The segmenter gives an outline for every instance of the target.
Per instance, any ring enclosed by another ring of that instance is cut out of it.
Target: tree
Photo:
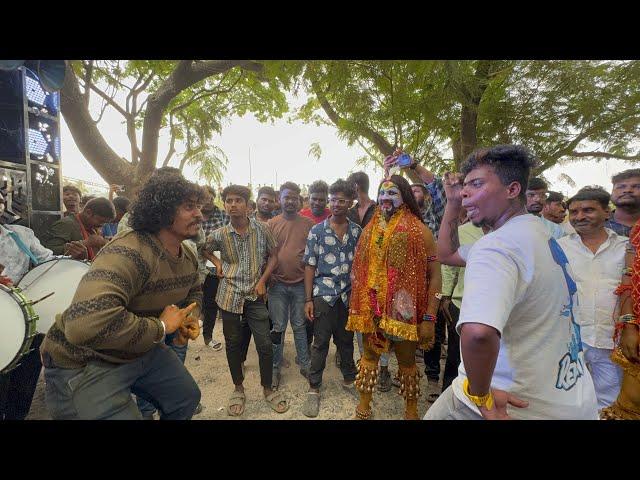
[[[190,163],[198,166],[199,175],[210,181],[220,180],[227,159],[221,150],[210,144],[214,134],[221,132],[223,121],[233,114],[242,115],[250,111],[263,121],[280,117],[287,111],[287,103],[283,92],[291,76],[282,75],[273,65],[244,60],[172,61],[88,61],[67,62],[65,82],[61,91],[61,110],[78,148],[88,161],[108,183],[125,185],[127,191],[131,191],[143,183],[158,165],[158,143],[161,130],[166,129],[170,137],[167,156],[160,161],[167,166],[177,152],[177,143],[185,144],[178,168]],[[108,144],[98,126],[107,107],[122,115],[130,145],[129,158],[120,157]],[[95,120],[91,115],[90,104],[94,97],[101,102],[100,112]]]
[[[530,148],[541,159],[536,175],[562,160],[568,161],[583,158],[618,158],[634,161],[640,160],[637,144],[640,134],[640,61],[511,61],[479,60],[475,61],[313,61],[304,63],[304,83],[312,94],[307,102],[298,112],[298,118],[310,122],[334,124],[349,144],[359,143],[367,154],[361,161],[371,161],[380,165],[384,157],[399,145],[437,172],[456,167],[476,147],[504,143],[520,143]]]

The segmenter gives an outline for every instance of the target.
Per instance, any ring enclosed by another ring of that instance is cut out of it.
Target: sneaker
[[[203,411],[203,407],[201,403],[199,403],[193,415],[195,415],[194,416],[199,414]]]
[[[391,382],[394,387],[399,388],[401,385],[398,372],[392,379]]]
[[[304,378],[308,380],[309,376],[309,370],[304,368],[300,368],[299,372]]]

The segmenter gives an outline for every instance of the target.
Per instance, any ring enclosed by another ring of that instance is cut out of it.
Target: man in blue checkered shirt
[[[406,173],[414,183],[423,184],[431,198],[430,204],[423,210],[423,220],[432,232],[435,238],[437,239],[440,226],[443,218],[446,205],[446,198],[442,179],[412,159],[412,163],[406,167]]]

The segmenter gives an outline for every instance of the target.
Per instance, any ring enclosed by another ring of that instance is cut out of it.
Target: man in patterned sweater
[[[142,189],[132,208],[130,222],[133,230],[119,233],[98,255],[78,287],[71,306],[56,318],[56,322],[49,331],[41,348],[45,370],[47,407],[53,419],[141,419],[141,414],[132,398],[131,393],[152,403],[160,410],[162,419],[190,419],[200,401],[200,390],[178,357],[162,340],[172,341],[172,334],[193,338],[197,336],[202,295],[196,255],[193,251],[182,246],[183,241],[196,235],[202,221],[201,205],[204,194],[201,188],[180,176],[168,175],[152,177]]]

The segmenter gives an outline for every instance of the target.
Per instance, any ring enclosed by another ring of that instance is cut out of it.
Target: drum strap
[[[38,265],[40,263],[27,246],[26,246],[17,233],[11,230],[7,230],[7,232],[17,245],[30,259],[34,265]]]

